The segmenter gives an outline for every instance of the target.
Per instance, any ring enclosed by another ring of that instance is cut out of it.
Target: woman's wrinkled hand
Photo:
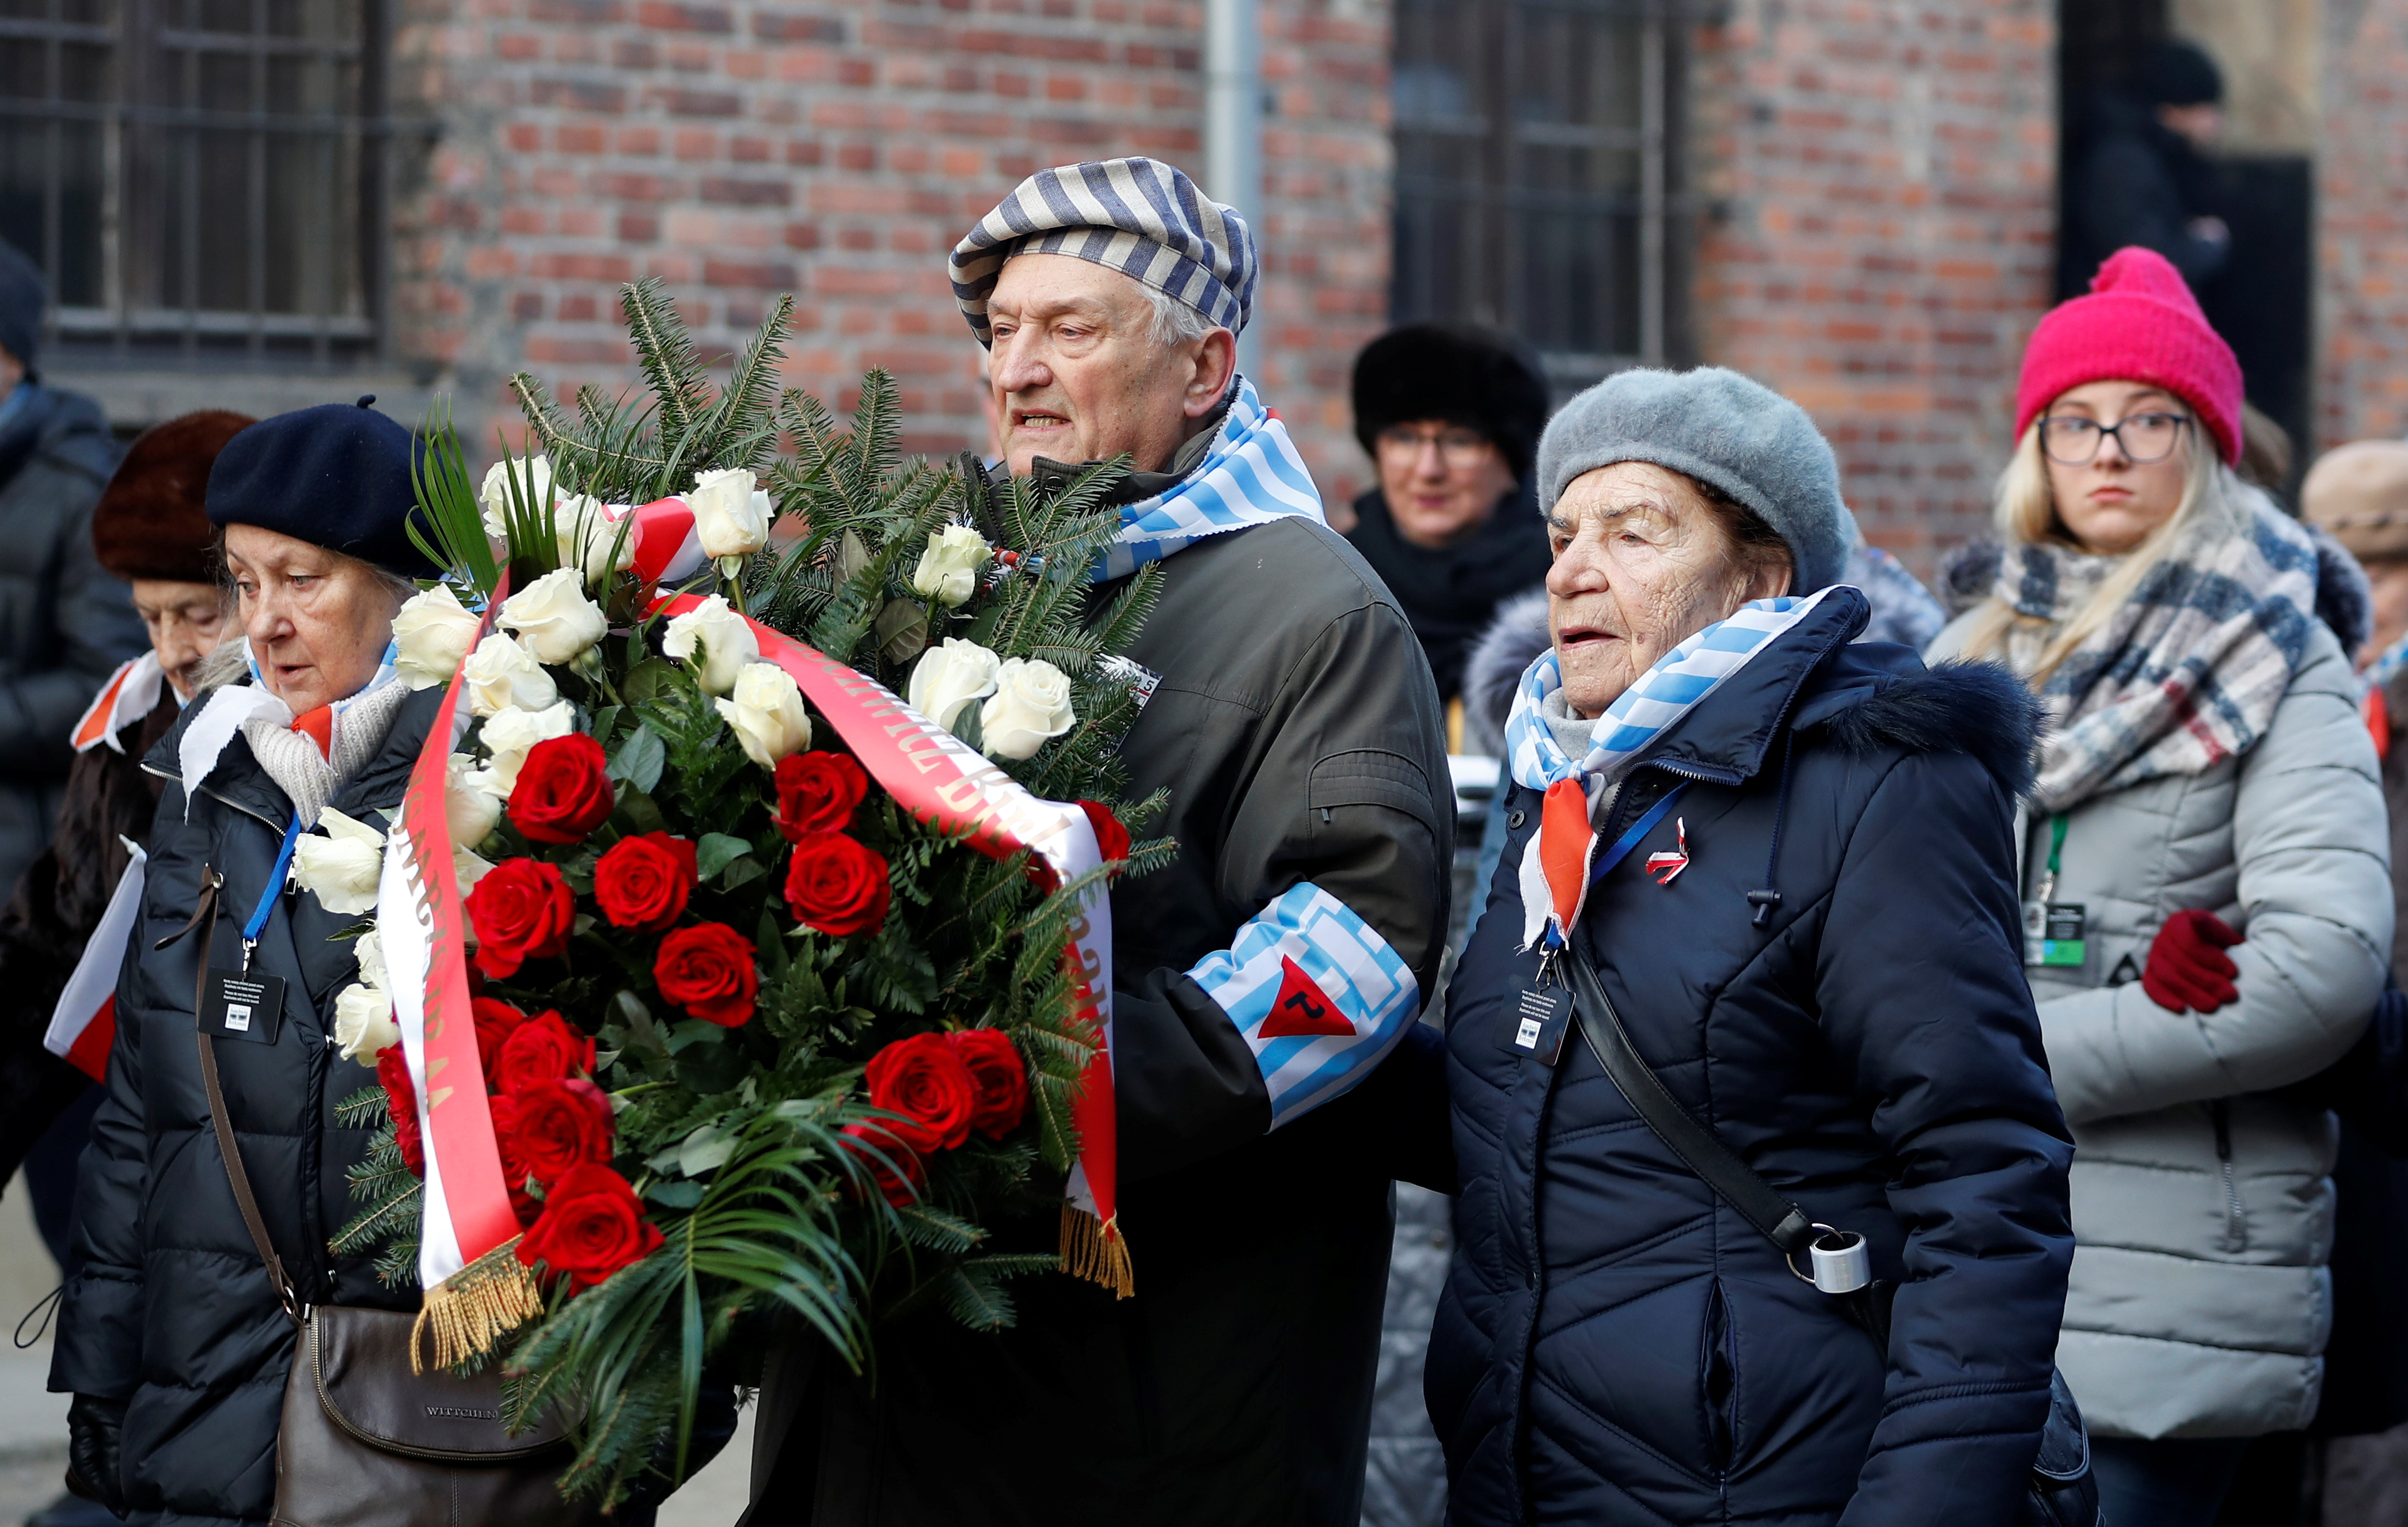
[[[2142,978],[2143,990],[2153,1002],[2172,1012],[2195,1011],[2204,1014],[2238,999],[2234,980],[2239,969],[2224,950],[2243,942],[2242,936],[2212,914],[2197,908],[2176,912],[2161,927],[2153,942]]]

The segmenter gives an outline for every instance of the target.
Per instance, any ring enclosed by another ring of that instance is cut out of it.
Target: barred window
[[[1469,319],[1517,334],[1540,351],[1558,389],[1574,389],[1625,365],[1681,358],[1686,336],[1671,272],[1686,233],[1679,147],[1682,32],[1676,0],[1396,0],[1393,87],[1397,177],[1391,314],[1396,320]]]
[[[384,259],[383,0],[0,0],[0,232],[44,269],[54,290],[61,351],[213,365],[242,358],[320,362],[358,358],[376,350]]]

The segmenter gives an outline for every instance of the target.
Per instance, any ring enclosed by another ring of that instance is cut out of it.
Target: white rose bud
[[[698,473],[694,487],[682,496],[693,513],[702,550],[712,558],[747,555],[766,546],[772,507],[768,493],[758,487],[756,476],[747,468],[727,468]]]
[[[764,768],[773,768],[781,758],[809,747],[812,729],[796,679],[773,663],[760,662],[746,665],[737,677],[730,697],[713,702],[737,736],[747,756]]]
[[[950,524],[931,535],[910,578],[910,587],[918,593],[948,607],[966,604],[975,591],[978,578],[992,556],[983,536],[974,528]]]
[[[584,595],[581,576],[577,569],[563,567],[542,576],[505,602],[498,623],[518,634],[538,662],[552,664],[566,664],[598,642],[609,627],[603,611]]]
[[[339,915],[366,912],[375,907],[382,865],[385,838],[381,833],[330,807],[322,811],[319,823],[326,836],[305,833],[296,840],[292,863],[293,879],[301,889],[315,895],[325,910]]]
[[[460,894],[465,898],[477,882],[495,866],[468,849],[455,844],[453,854],[457,888]]]
[[[479,618],[462,607],[449,585],[438,585],[406,601],[393,621],[392,635],[397,649],[394,672],[415,692],[449,682],[475,639]]]
[[[489,634],[466,659],[463,675],[472,715],[488,718],[509,706],[539,711],[559,698],[555,683],[532,655],[508,635],[497,632]]]
[[[343,1060],[374,1065],[376,1052],[400,1040],[400,1033],[394,1019],[392,998],[383,991],[362,984],[351,984],[336,995],[334,1035]]]
[[[636,553],[636,537],[632,524],[625,527],[627,534],[621,539],[622,522],[607,517],[600,500],[582,495],[560,499],[555,509],[555,530],[561,564],[579,568],[587,583],[596,583],[614,571],[625,571],[633,566]],[[611,556],[614,545],[618,548],[615,559]]]
[[[720,696],[731,692],[743,667],[760,661],[759,645],[747,620],[731,609],[723,596],[711,595],[697,607],[670,619],[664,636],[663,650],[669,657],[694,668],[698,646],[703,659],[695,677],[704,692]]]
[[[450,754],[446,793],[447,826],[454,845],[467,848],[483,841],[497,826],[503,806],[503,798],[494,793],[493,775],[476,767],[476,760],[465,753]]]
[[[503,709],[484,721],[480,738],[490,755],[486,773],[495,790],[505,801],[513,788],[527,753],[537,743],[568,735],[574,728],[574,708],[565,700],[542,710],[531,711],[513,706]]]
[[[961,711],[968,706],[995,692],[1001,661],[993,650],[965,639],[950,638],[923,653],[913,670],[907,688],[907,700],[912,708],[951,731]]]
[[[380,932],[373,927],[354,940],[354,953],[363,983],[380,992],[387,991],[389,984],[387,969],[381,950]]]
[[[504,539],[507,534],[506,511],[516,501],[539,507],[555,494],[549,457],[539,454],[526,460],[494,462],[488,469],[478,495],[484,527],[492,538]]]
[[[1068,677],[1049,662],[1017,659],[1004,661],[997,675],[996,692],[981,709],[984,750],[989,756],[1018,761],[1031,757],[1044,742],[1066,733],[1075,722]]]

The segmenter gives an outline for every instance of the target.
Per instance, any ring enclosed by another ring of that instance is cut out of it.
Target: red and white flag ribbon
[[[126,949],[139,911],[147,873],[147,854],[137,847],[54,1007],[43,1042],[46,1049],[70,1063],[96,1081],[103,1081],[116,1027],[114,1007],[116,989]]]
[[[124,751],[116,735],[123,727],[149,715],[158,705],[165,676],[154,650],[148,650],[120,665],[105,683],[71,732],[71,744],[78,753],[105,743],[114,751]]]

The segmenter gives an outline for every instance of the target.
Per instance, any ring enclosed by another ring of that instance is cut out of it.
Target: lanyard
[[[1690,782],[1684,779],[1669,792],[1635,822],[1609,848],[1598,856],[1590,873],[1591,885],[1597,883],[1622,862],[1670,812]],[[1551,962],[1563,946],[1564,938],[1550,919],[1544,934],[1542,961]]]
[[[265,928],[283,890],[301,828],[297,812],[285,832],[273,869],[260,899],[242,929],[243,970],[247,974],[252,949]]]
[[[2053,897],[2061,868],[2062,850],[2068,833],[2068,818],[2064,813],[2059,813],[2052,817],[2050,845],[2045,865],[2045,873],[2038,899],[2044,904]]]

